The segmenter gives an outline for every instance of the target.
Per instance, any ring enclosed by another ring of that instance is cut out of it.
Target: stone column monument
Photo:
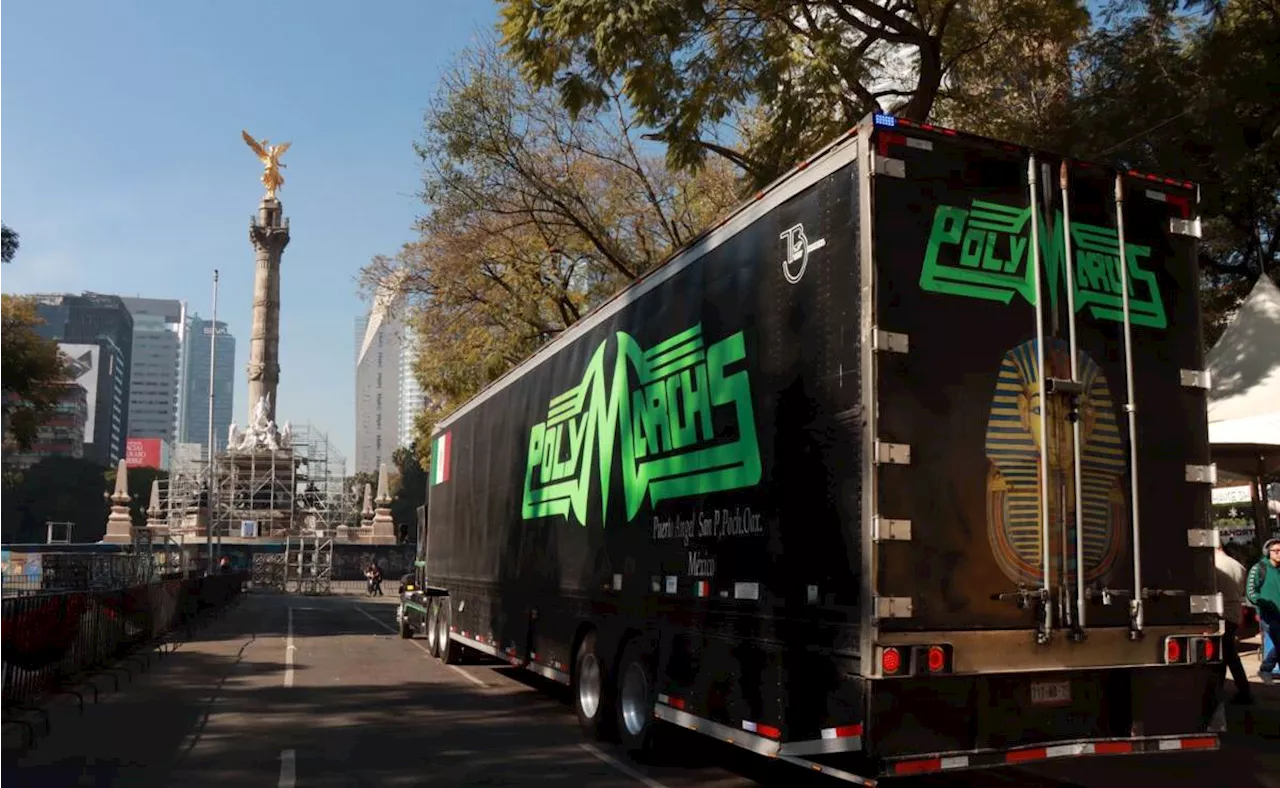
[[[244,139],[262,161],[264,168],[261,180],[267,190],[250,225],[249,236],[255,250],[255,272],[252,323],[248,366],[250,425],[254,424],[254,417],[264,415],[273,425],[276,420],[277,391],[280,373],[279,356],[280,269],[282,253],[289,241],[289,224],[276,193],[284,184],[279,158],[291,144],[270,145],[268,140],[256,141],[246,132],[242,132]],[[259,409],[259,403],[265,403],[265,412]]]
[[[106,531],[102,541],[111,544],[131,544],[133,540],[133,526],[129,510],[130,496],[128,490],[127,464],[125,459],[120,459],[118,463],[114,491],[109,497],[111,504],[110,512],[107,520]]]
[[[283,216],[280,200],[264,198],[259,207],[258,214],[251,223],[249,235],[255,250],[255,271],[252,322],[248,363],[249,399],[250,407],[265,399],[267,420],[276,421],[276,397],[280,375],[279,356],[280,271],[282,253],[289,240],[289,220]]]
[[[147,527],[154,537],[162,538],[168,535],[168,525],[160,505],[160,482],[157,478],[152,485],[150,502],[147,511]]]

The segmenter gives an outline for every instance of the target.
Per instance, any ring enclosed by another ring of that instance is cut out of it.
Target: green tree
[[[405,448],[398,448],[393,454],[393,463],[396,469],[397,483],[391,507],[392,515],[399,533],[408,537],[401,541],[411,541],[416,535],[416,508],[426,503],[428,492],[427,476],[417,457],[416,445]]]
[[[873,110],[891,111],[917,121],[928,120],[945,89],[961,107],[965,83],[993,71],[1006,85],[1025,80],[1014,62],[989,56],[997,42],[1055,42],[1078,35],[1085,14],[1078,0],[980,0],[971,4],[952,0],[725,0],[691,3],[650,2],[619,5],[611,0],[503,0],[504,38],[535,85],[556,87],[564,104],[574,112],[607,104],[613,83],[620,81],[642,124],[657,129],[673,166],[683,168],[703,161],[708,151],[721,154],[746,171],[756,184],[766,183]],[[747,111],[756,118],[741,152],[721,144],[719,129]]]
[[[1073,78],[1072,57],[1077,47],[1085,40],[1091,19],[1087,9],[1074,0],[1008,5],[1001,0],[972,0],[965,5],[965,13],[976,21],[958,33],[951,43],[957,53],[938,96],[933,118],[938,124],[1002,140],[1053,149],[1064,149],[1072,139]]]
[[[1280,279],[1280,107],[1273,89],[1280,81],[1280,5],[1262,0],[1232,0],[1224,3],[1198,4],[1181,13],[1174,3],[1151,2],[1136,15],[1129,3],[1112,6],[1106,25],[1094,32],[1077,52],[1083,76],[1075,102],[1076,148],[1081,154],[1111,156],[1124,166],[1185,178],[1201,184],[1204,233],[1200,257],[1203,276],[1202,303],[1206,310],[1205,341],[1212,345],[1251,284],[1264,272]]]
[[[33,299],[4,294],[0,298],[0,371],[2,375],[4,432],[22,450],[28,449],[36,437],[39,428],[52,414],[64,391],[68,374],[66,361],[56,342],[41,337],[35,328],[42,323]]]
[[[736,200],[735,172],[720,161],[687,176],[667,170],[659,156],[645,152],[639,127],[617,91],[602,109],[572,117],[557,101],[554,92],[531,87],[493,41],[485,41],[465,52],[446,76],[426,115],[424,138],[417,148],[424,170],[423,198],[430,211],[419,221],[420,238],[392,258],[376,258],[364,271],[364,286],[375,299],[399,304],[420,342],[414,370],[431,402],[417,420],[418,446],[426,448],[434,421],[568,327],[594,306],[658,264]]]
[[[7,263],[12,261],[20,245],[20,241],[19,234],[8,226],[0,223],[0,262]]]

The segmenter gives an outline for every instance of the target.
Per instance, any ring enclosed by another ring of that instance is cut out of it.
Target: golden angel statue
[[[287,142],[277,145],[270,145],[268,139],[257,141],[245,131],[241,131],[245,141],[263,163],[264,169],[261,180],[266,189],[266,197],[274,200],[276,192],[284,185],[284,178],[279,169],[287,166],[278,160],[288,149],[291,143]]]

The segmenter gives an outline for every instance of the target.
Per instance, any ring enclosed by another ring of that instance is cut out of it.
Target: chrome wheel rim
[[[632,662],[628,667],[622,683],[620,701],[623,723],[627,732],[632,736],[637,736],[642,733],[652,712],[649,707],[649,690],[647,677],[644,669],[638,662]]]
[[[436,623],[438,618],[438,614],[434,605],[428,617],[428,647],[430,651],[435,652],[437,648],[438,640],[438,631]]]
[[[588,718],[593,720],[596,716],[600,706],[602,677],[599,660],[594,653],[588,653],[582,659],[578,684],[578,701],[583,714]]]

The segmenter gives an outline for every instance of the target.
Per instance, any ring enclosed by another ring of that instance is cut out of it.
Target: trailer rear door
[[[1060,159],[997,143],[880,119],[870,140],[873,307],[880,348],[873,356],[876,406],[871,428],[878,441],[874,509],[878,517],[875,585],[880,632],[1015,629],[1084,633],[1096,629],[1213,622],[1193,612],[1212,602],[1212,552],[1197,544],[1208,527],[1208,487],[1199,470],[1209,463],[1195,248],[1197,194],[1193,185],[1121,174],[1128,291],[1127,320],[1121,287],[1115,171],[1068,162],[1069,211],[1064,211]],[[1135,510],[1131,476],[1136,470],[1138,496]],[[1131,433],[1127,403],[1133,403],[1135,431]],[[1033,201],[1040,217],[1033,228]]]

